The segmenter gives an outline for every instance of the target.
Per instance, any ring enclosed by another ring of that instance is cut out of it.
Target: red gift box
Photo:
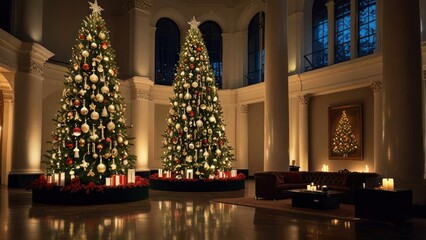
[[[114,186],[124,185],[127,184],[127,177],[125,175],[121,174],[117,175],[112,175],[111,178],[111,185]]]

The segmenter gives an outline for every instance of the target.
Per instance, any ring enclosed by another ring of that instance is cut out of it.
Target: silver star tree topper
[[[191,29],[197,29],[200,24],[200,22],[196,21],[195,16],[193,16],[192,20],[189,22],[187,23],[189,24]]]
[[[94,3],[88,2],[90,5],[90,7],[88,8],[92,9],[92,14],[96,14],[100,15],[101,11],[104,10],[104,9],[99,6],[97,2],[97,0],[95,0]]]

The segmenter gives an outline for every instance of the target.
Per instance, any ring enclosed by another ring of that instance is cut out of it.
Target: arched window
[[[209,54],[210,62],[212,66],[214,75],[216,80],[217,87],[222,88],[222,31],[219,25],[212,21],[207,21],[198,26],[203,36],[204,41]]]
[[[335,58],[334,62],[337,63],[345,61],[350,59],[350,41],[351,37],[350,33],[351,29],[350,8],[350,0],[335,0]]]
[[[252,18],[249,24],[248,29],[248,69],[247,84],[250,85],[262,82],[264,81],[264,49],[265,27],[265,12],[259,12]]]
[[[312,14],[312,55],[310,67],[313,69],[322,67],[328,65],[328,17],[326,4],[327,0],[315,0],[313,5]]]
[[[364,56],[373,53],[376,47],[376,0],[358,0],[358,28],[359,28],[358,32],[359,36],[358,41],[358,56]]]
[[[155,83],[163,85],[172,85],[174,78],[175,66],[177,63],[179,58],[180,34],[178,26],[171,20],[167,18],[162,18],[157,21],[156,27],[155,38]]]

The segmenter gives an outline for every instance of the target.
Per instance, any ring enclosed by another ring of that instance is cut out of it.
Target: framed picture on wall
[[[358,103],[341,106],[329,107],[329,132],[329,159],[334,160],[362,160],[363,156],[362,115],[362,103]]]

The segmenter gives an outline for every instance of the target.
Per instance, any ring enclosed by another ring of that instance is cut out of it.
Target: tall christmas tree
[[[184,41],[177,66],[173,85],[174,91],[174,95],[170,100],[170,107],[167,120],[168,125],[164,135],[163,146],[166,149],[163,156],[163,170],[170,171],[176,173],[178,177],[182,177],[186,169],[192,169],[196,178],[211,178],[219,171],[228,171],[232,168],[231,163],[233,156],[228,140],[225,133],[225,127],[222,115],[222,110],[208,53],[203,40],[202,35],[198,27],[199,24],[194,17],[190,23],[190,27]]]
[[[332,151],[335,153],[340,154],[344,157],[346,157],[351,153],[357,150],[358,149],[358,145],[356,137],[353,133],[351,127],[350,123],[345,111],[343,111],[342,114],[335,131],[335,134],[332,140],[332,147],[333,145]]]
[[[68,180],[78,176],[82,184],[92,182],[98,184],[104,183],[106,177],[117,174],[126,174],[126,170],[133,167],[137,157],[130,154],[130,140],[124,114],[126,106],[119,90],[118,69],[115,59],[115,53],[110,43],[110,35],[104,20],[101,16],[102,9],[95,0],[94,3],[89,2],[92,12],[82,23],[75,45],[72,50],[72,56],[64,84],[63,96],[60,102],[61,106],[55,117],[56,129],[52,134],[51,149],[46,153],[44,162],[47,167],[48,174],[65,173]]]

